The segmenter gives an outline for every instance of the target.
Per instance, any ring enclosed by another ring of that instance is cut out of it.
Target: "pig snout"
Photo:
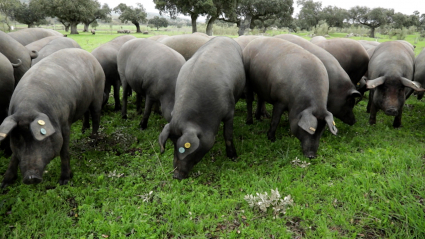
[[[182,172],[178,170],[175,170],[173,176],[174,179],[182,180],[183,179],[188,178],[188,173]]]
[[[385,114],[391,116],[397,116],[398,114],[398,109],[394,108],[389,108],[385,110]]]
[[[24,177],[23,179],[23,183],[26,184],[37,184],[41,182],[42,181],[42,177],[40,173],[34,170],[31,170],[26,172]]]

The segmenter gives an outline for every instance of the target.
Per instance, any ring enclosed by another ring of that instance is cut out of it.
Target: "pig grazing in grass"
[[[269,103],[273,104],[273,109],[271,125],[267,135],[270,141],[275,141],[275,133],[280,121],[283,111],[289,111],[289,120],[291,132],[300,140],[303,153],[306,157],[314,158],[318,149],[320,138],[327,124],[332,133],[336,134],[337,130],[333,121],[333,115],[326,108],[328,96],[329,86],[328,74],[322,62],[315,56],[299,46],[288,41],[276,38],[259,38],[250,42],[243,51],[243,57],[247,80],[247,108],[248,112],[247,123],[252,123],[252,110],[253,92],[257,93],[259,98]]]
[[[419,82],[413,80],[415,70],[414,65],[415,58],[412,46],[400,41],[391,41],[382,43],[376,47],[369,63],[368,73],[369,79],[366,83],[368,89],[371,89],[369,97],[368,108],[370,112],[369,124],[376,124],[376,115],[378,111],[382,109],[386,115],[394,116],[393,127],[396,128],[401,127],[401,122],[403,106],[406,98],[406,88],[416,91],[421,92],[425,91]]]
[[[159,137],[159,143],[161,147],[161,152],[164,152],[166,139],[171,139],[174,145],[174,178],[179,179],[187,178],[189,172],[204,156],[213,147],[215,140],[215,136],[219,130],[220,122],[224,122],[224,136],[226,144],[226,152],[228,157],[235,158],[237,154],[233,142],[233,120],[236,103],[243,92],[245,84],[245,74],[242,59],[242,51],[239,45],[233,40],[227,37],[215,37],[199,49],[192,58],[185,63],[181,69],[176,83],[175,102],[171,122],[165,126]]]
[[[83,129],[90,127],[89,116],[91,114],[93,125],[92,135],[96,135],[99,127],[105,77],[102,68],[96,59],[89,52],[79,49],[63,49],[50,55],[33,67],[25,74],[16,88],[12,96],[9,109],[9,115],[0,126],[0,142],[10,135],[10,144],[13,153],[1,187],[5,187],[13,183],[17,178],[18,164],[22,174],[24,184],[33,184],[41,182],[43,173],[46,166],[52,159],[60,154],[61,160],[61,173],[59,184],[67,184],[72,177],[70,162],[69,147],[71,124],[84,115]]]
[[[148,39],[134,39],[125,43],[121,48],[118,54],[117,59],[118,70],[122,83],[123,89],[122,118],[127,119],[127,101],[130,90],[130,86],[138,95],[146,97],[144,114],[140,125],[142,129],[146,129],[153,104],[156,102],[160,102],[163,117],[169,122],[171,119],[171,113],[174,107],[176,79],[182,66],[186,62],[182,55],[176,51],[158,42]]]

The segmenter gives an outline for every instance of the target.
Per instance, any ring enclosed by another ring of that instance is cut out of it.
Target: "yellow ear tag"
[[[310,131],[311,129],[314,133],[316,130],[316,129],[312,127],[310,127]]]
[[[336,124],[333,120],[333,125],[336,126]]]
[[[0,137],[6,138],[7,134],[3,133],[0,133]]]
[[[184,147],[188,149],[189,148],[191,147],[191,144],[188,142],[184,144]]]
[[[357,86],[360,86],[360,83],[357,83]]]
[[[38,120],[38,124],[42,126],[46,125],[45,124],[45,121],[41,120]]]

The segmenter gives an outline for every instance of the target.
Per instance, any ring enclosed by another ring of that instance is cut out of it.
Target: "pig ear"
[[[368,80],[366,83],[367,89],[373,89],[377,87],[378,86],[382,85],[385,81],[385,77],[383,76],[378,78],[377,78],[373,80]]]
[[[416,81],[412,81],[406,78],[402,77],[401,76],[401,81],[403,85],[412,89],[419,92],[424,92],[425,90],[425,89],[423,89],[420,83]]]
[[[350,95],[355,98],[360,98],[363,96],[360,94],[361,93],[356,90],[353,90]]]
[[[30,125],[30,128],[33,135],[36,140],[41,141],[53,134],[55,133],[55,130],[48,116],[42,113],[40,113],[34,120]]]
[[[336,127],[336,125],[334,121],[333,115],[332,115],[329,111],[328,116],[325,117],[325,121],[326,121],[329,128],[332,134],[336,135],[338,131]]]
[[[197,150],[200,144],[200,141],[196,133],[196,131],[191,131],[189,132],[185,132],[178,140],[176,146],[177,153],[180,160],[183,160],[187,156]]]
[[[306,110],[305,110],[301,113],[301,117],[299,121],[298,122],[298,126],[300,127],[307,132],[313,136],[317,128],[317,118],[310,112]]]
[[[11,115],[4,119],[4,120],[0,126],[0,142],[5,139],[12,129],[14,129],[17,125],[17,123],[13,117],[13,115]]]
[[[159,134],[159,138],[160,152],[163,153],[164,153],[165,149],[165,145],[167,140],[169,136],[170,129],[169,128],[169,123],[165,125],[160,135]]]

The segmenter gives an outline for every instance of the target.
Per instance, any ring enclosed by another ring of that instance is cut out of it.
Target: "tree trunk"
[[[64,25],[65,27],[65,31],[68,32],[69,32],[70,25]]]
[[[250,27],[251,22],[252,18],[252,16],[250,15],[248,15],[244,18],[246,19],[241,20],[240,27],[239,25],[238,35],[241,36],[245,34],[246,29],[249,29]]]
[[[137,22],[133,22],[133,23],[136,27],[137,30],[136,31],[137,33],[141,33],[140,26],[141,25]]]
[[[196,22],[198,15],[196,14],[191,14],[192,31],[192,33],[197,32],[197,26]]]
[[[213,27],[213,25],[215,21],[218,18],[215,16],[213,16],[209,19],[206,30],[206,34],[209,36],[212,36],[213,32],[212,33]]]
[[[33,28],[35,26],[32,24],[28,24],[28,28]]]
[[[71,33],[69,34],[79,34],[77,30],[77,28],[78,22],[74,22],[70,24],[71,28]]]
[[[88,32],[89,27],[89,23],[84,23],[84,28],[83,32]]]
[[[266,33],[267,28],[268,27],[264,26],[263,31],[263,33]]]
[[[370,36],[371,38],[375,38],[375,28],[373,27],[371,27],[371,32]]]

